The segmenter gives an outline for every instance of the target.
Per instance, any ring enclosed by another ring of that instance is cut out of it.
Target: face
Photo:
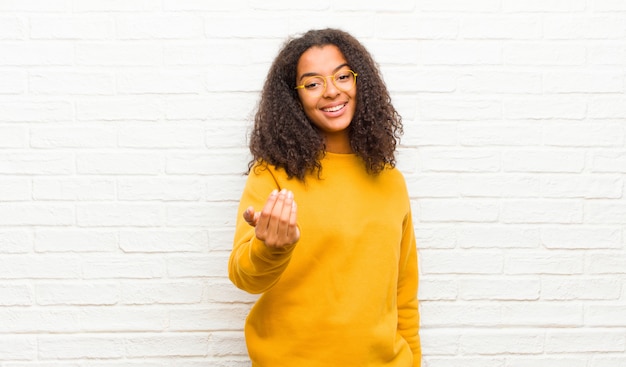
[[[356,108],[356,85],[351,86],[351,81],[346,86],[346,79],[353,77],[349,72],[350,67],[338,47],[331,45],[327,45],[320,47],[315,46],[302,53],[297,66],[297,76],[296,85],[301,86],[305,81],[309,81],[312,76],[330,76],[324,78],[326,86],[325,91],[323,85],[316,85],[308,83],[298,90],[300,101],[305,113],[309,119],[325,136],[328,151],[332,151],[330,145],[339,144],[346,144],[349,148],[348,128],[354,116]]]

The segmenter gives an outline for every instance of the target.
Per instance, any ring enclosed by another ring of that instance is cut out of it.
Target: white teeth
[[[328,112],[334,112],[338,111],[344,107],[345,105],[346,104],[342,104],[332,107],[323,109],[323,111]]]

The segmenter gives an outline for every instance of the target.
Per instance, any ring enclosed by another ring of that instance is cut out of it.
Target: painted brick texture
[[[406,128],[399,151],[399,168],[404,172],[412,200],[420,258],[423,367],[624,367],[626,359],[626,2],[618,0],[431,0],[311,2],[244,0],[218,1],[180,0],[0,0],[0,367],[249,367],[242,330],[245,317],[256,297],[235,289],[226,277],[237,204],[249,158],[245,139],[266,71],[285,37],[311,28],[340,27],[360,38],[377,60]]]

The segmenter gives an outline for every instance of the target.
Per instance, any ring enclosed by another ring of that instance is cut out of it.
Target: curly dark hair
[[[254,126],[250,136],[249,147],[253,157],[248,166],[248,174],[256,163],[271,164],[286,171],[288,177],[303,180],[308,173],[320,173],[321,167],[320,160],[326,152],[323,138],[316,126],[311,123],[303,111],[295,85],[297,76],[297,64],[302,54],[310,48],[316,46],[334,45],[339,48],[349,65],[358,75],[356,86],[356,111],[349,127],[350,144],[353,151],[364,160],[366,172],[377,175],[388,165],[394,167],[396,163],[395,156],[396,146],[403,132],[401,117],[392,105],[390,96],[382,78],[377,64],[363,45],[349,33],[336,29],[309,30],[302,37],[288,39],[274,61],[268,73],[254,119]]]

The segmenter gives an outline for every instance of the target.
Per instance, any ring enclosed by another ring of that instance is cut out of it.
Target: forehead
[[[341,65],[346,63],[346,60],[343,54],[337,46],[333,45],[325,45],[323,46],[313,46],[307,50],[300,56],[297,67],[297,74],[301,75],[305,73],[317,73],[325,75],[328,73],[332,73],[334,69]]]

